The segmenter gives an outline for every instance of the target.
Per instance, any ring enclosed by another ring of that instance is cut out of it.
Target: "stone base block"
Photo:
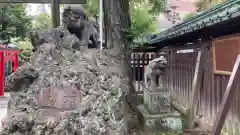
[[[166,91],[168,90],[162,91],[158,91],[154,92],[146,90],[144,90],[144,107],[148,109],[149,113],[152,114],[167,113],[172,112],[172,108],[173,110],[171,103],[172,101],[170,92]]]
[[[146,131],[146,130],[154,132],[178,132],[182,133],[182,128],[183,128],[181,115],[177,112],[168,113],[160,114],[156,114],[152,115],[148,113],[148,112],[144,107],[143,105],[139,105],[138,108],[138,113],[137,115],[139,123],[140,128],[141,128]]]

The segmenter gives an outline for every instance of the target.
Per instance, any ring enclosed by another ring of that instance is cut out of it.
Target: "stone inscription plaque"
[[[66,109],[73,109],[77,108],[77,105],[80,104],[80,96],[79,92],[75,89],[74,88],[63,90],[59,90],[48,88],[46,88],[39,91],[37,97],[38,95],[38,101],[40,106],[44,108],[49,108]]]
[[[169,92],[159,92],[159,94],[155,94],[151,95],[150,103],[152,103],[149,107],[150,112],[153,113],[164,113],[171,112],[171,96]]]
[[[150,114],[167,113],[172,111],[171,102],[172,102],[171,100],[171,96],[170,92],[160,92],[162,91],[153,92],[146,90],[144,90],[144,104],[146,108],[148,108]]]

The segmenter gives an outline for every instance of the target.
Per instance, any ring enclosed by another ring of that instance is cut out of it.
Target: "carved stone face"
[[[68,7],[66,8],[65,8],[62,14],[62,22],[65,27],[70,28],[78,28],[84,25],[80,24],[83,23],[81,22],[87,20],[87,17],[85,12],[83,8],[79,7]]]
[[[160,56],[158,59],[158,62],[162,64],[167,64],[167,61],[165,57],[164,56]]]
[[[152,73],[150,74],[155,75],[163,75],[165,71],[165,69],[167,66],[167,60],[162,56],[160,56],[160,57],[153,60],[153,64],[154,63],[152,67]]]
[[[97,46],[98,36],[98,32],[96,28],[94,26],[88,19],[86,14],[84,10],[81,6],[75,7],[71,7],[73,6],[65,8],[62,14],[62,21],[64,28],[68,30],[71,34],[75,34],[78,38],[83,46],[88,46],[88,48],[96,48]]]
[[[160,58],[156,58],[156,63],[154,67],[154,69],[160,68],[161,69],[168,67],[167,66],[167,61],[165,57],[163,56],[158,57]]]

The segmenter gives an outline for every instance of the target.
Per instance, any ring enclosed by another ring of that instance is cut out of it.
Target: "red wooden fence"
[[[9,62],[13,62],[14,66],[14,72],[16,71],[19,65],[18,56],[20,52],[21,51],[17,49],[7,48],[0,48],[0,97],[3,96],[4,96],[5,74],[6,63]]]

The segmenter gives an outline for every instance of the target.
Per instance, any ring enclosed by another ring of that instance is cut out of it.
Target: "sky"
[[[36,15],[40,13],[41,13],[41,6],[43,6],[44,5],[47,12],[48,13],[50,14],[50,4],[28,4],[27,13],[30,15]]]

